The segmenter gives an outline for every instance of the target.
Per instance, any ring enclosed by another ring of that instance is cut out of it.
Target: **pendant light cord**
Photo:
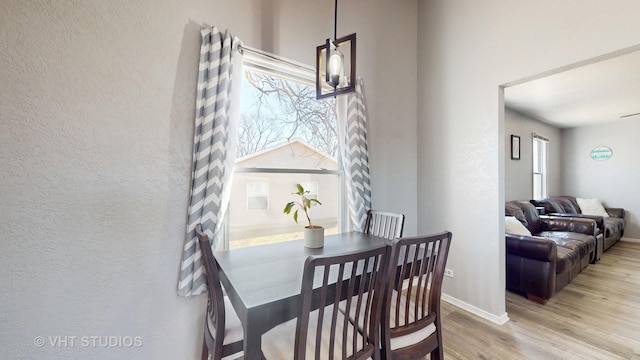
[[[335,4],[334,21],[334,44],[337,39],[337,18],[338,10],[337,8],[338,4],[338,0],[335,0]]]

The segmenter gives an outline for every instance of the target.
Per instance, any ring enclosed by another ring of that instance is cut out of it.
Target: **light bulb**
[[[335,53],[330,57],[329,64],[330,82],[334,88],[339,85],[341,76],[343,71],[342,70],[342,61],[343,63],[342,57],[339,53]]]

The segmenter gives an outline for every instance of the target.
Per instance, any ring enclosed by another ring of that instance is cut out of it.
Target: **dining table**
[[[324,246],[320,248],[305,248],[303,240],[298,240],[241,248],[216,251],[214,255],[220,270],[220,277],[229,299],[243,325],[244,337],[244,360],[258,360],[262,359],[261,346],[261,336],[274,327],[299,316],[301,305],[301,289],[303,268],[306,258],[312,255],[337,255],[349,252],[372,249],[391,245],[391,240],[376,236],[359,232],[347,232],[325,236]]]

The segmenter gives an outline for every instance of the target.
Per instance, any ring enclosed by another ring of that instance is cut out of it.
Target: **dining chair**
[[[364,229],[364,233],[379,236],[391,240],[395,238],[402,237],[405,216],[402,214],[373,210],[368,210]]]
[[[390,252],[387,246],[374,249],[337,255],[311,256],[307,258],[304,265],[301,292],[301,302],[297,318],[275,327],[262,336],[262,351],[266,360],[304,360],[351,359],[355,360],[380,359],[380,319],[384,294],[382,289]],[[348,307],[355,309],[352,314],[345,315],[333,304],[337,304],[342,300],[347,301]],[[364,324],[361,330],[349,320],[349,316],[353,316]],[[369,297],[361,295],[368,293],[379,294]]]
[[[203,231],[201,224],[197,224],[195,230],[201,250],[202,258],[205,270],[208,289],[208,301],[206,317],[204,328],[204,336],[201,360],[208,360],[210,355],[212,360],[227,359],[236,359],[242,356],[243,352],[243,330],[242,325],[230,302],[227,297],[223,295],[222,287],[220,281],[218,266],[214,258],[209,237]]]
[[[441,323],[440,303],[442,282],[452,236],[449,231],[426,236],[398,238],[393,240],[390,262],[399,266],[390,266],[387,279],[389,280],[381,323],[382,339],[382,351],[384,359],[403,360],[415,360],[430,353],[432,360],[443,360],[442,330]]]

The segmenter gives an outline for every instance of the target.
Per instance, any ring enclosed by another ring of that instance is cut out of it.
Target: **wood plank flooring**
[[[445,358],[449,360],[466,359],[625,359],[640,360],[640,243],[619,242],[603,254],[598,264],[589,266],[558,294],[548,301],[546,305],[537,304],[519,295],[508,292],[505,300],[510,321],[501,327],[442,301]]]

